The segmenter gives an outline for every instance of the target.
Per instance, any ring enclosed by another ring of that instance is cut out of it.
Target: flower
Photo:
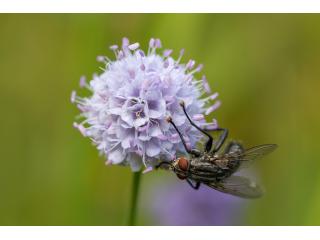
[[[200,80],[196,80],[194,74],[198,73],[202,68],[201,64],[195,67],[195,60],[189,60],[186,65],[180,63],[184,51],[182,49],[177,60],[171,57],[172,50],[164,50],[162,54],[156,53],[161,47],[161,41],[157,39],[150,39],[148,52],[146,54],[139,47],[139,43],[130,44],[128,38],[123,38],[121,49],[116,45],[109,47],[115,54],[116,60],[112,61],[108,57],[98,56],[97,60],[105,64],[103,71],[100,75],[95,74],[88,84],[83,76],[80,80],[80,87],[84,87],[91,91],[92,95],[88,97],[79,97],[74,90],[71,95],[71,102],[76,103],[81,112],[80,116],[84,119],[81,123],[74,123],[74,127],[78,129],[83,135],[90,138],[102,154],[107,156],[106,164],[115,164],[130,165],[133,171],[139,171],[143,165],[149,168],[153,166],[161,159],[174,159],[177,153],[186,153],[182,143],[175,129],[166,121],[166,117],[170,116],[183,134],[189,146],[195,146],[203,137],[197,130],[190,125],[179,104],[183,100],[187,110],[197,124],[210,130],[217,127],[216,121],[207,123],[204,118],[204,114],[208,115],[220,105],[219,100],[210,105],[211,102],[217,98],[218,94],[206,95],[211,92],[208,82],[204,76]]]
[[[148,216],[154,219],[156,225],[188,225],[192,226],[233,225],[241,225],[246,205],[243,199],[216,191],[202,184],[198,191],[196,191],[189,186],[185,181],[174,181],[170,184],[161,182],[162,183],[157,184],[157,189],[153,188],[145,193],[142,199]]]

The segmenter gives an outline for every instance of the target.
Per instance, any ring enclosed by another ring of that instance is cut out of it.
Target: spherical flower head
[[[104,63],[105,67],[100,75],[94,75],[92,80],[88,84],[82,76],[80,80],[80,86],[89,89],[93,94],[88,97],[79,97],[72,91],[71,101],[76,103],[84,120],[80,123],[73,123],[75,127],[85,136],[90,138],[101,153],[107,157],[106,164],[115,164],[130,165],[133,171],[139,171],[143,165],[146,167],[151,168],[161,160],[173,160],[177,154],[186,153],[180,138],[173,126],[167,122],[166,118],[170,116],[183,135],[189,147],[194,147],[203,137],[199,131],[192,127],[179,104],[183,101],[188,113],[198,125],[204,128],[211,129],[218,127],[215,121],[207,123],[204,116],[209,114],[220,105],[220,101],[211,102],[217,98],[217,93],[204,96],[211,91],[205,77],[199,80],[195,79],[194,75],[201,70],[202,64],[195,67],[195,63],[192,59],[185,64],[180,63],[183,54],[182,50],[177,60],[171,57],[172,50],[164,50],[162,54],[157,53],[161,47],[160,39],[150,39],[148,52],[144,53],[139,47],[138,43],[130,44],[128,39],[124,37],[121,49],[115,45],[109,47],[115,54],[117,60],[113,61],[106,57],[99,56],[97,60]]]

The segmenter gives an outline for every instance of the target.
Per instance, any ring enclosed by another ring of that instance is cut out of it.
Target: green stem
[[[128,223],[129,226],[134,226],[135,224],[136,215],[137,209],[137,204],[139,188],[141,175],[141,172],[134,172],[133,175],[132,191],[130,207],[130,213]]]

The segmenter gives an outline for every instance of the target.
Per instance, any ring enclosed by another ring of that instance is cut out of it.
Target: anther
[[[136,43],[129,45],[128,48],[133,51],[139,48],[139,43]]]
[[[114,51],[118,49],[118,46],[117,45],[114,45],[110,46],[110,48],[113,52]]]

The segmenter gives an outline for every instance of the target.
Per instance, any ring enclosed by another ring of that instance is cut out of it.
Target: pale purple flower
[[[197,124],[208,129],[216,127],[216,122],[206,123],[203,114],[209,114],[220,105],[219,101],[213,102],[218,95],[205,96],[208,89],[208,84],[205,77],[197,81],[194,75],[201,70],[202,64],[196,66],[195,61],[191,60],[186,64],[180,63],[184,51],[182,50],[177,60],[171,57],[172,50],[164,50],[162,55],[156,52],[162,45],[160,39],[151,39],[147,53],[141,50],[138,43],[130,44],[128,39],[124,37],[121,48],[114,44],[110,48],[115,54],[116,60],[112,61],[108,57],[98,56],[97,61],[105,63],[103,73],[94,76],[88,84],[82,76],[79,85],[88,89],[93,93],[88,97],[78,97],[73,91],[71,101],[76,103],[81,112],[82,122],[73,125],[84,135],[90,138],[102,154],[107,155],[107,164],[115,164],[130,165],[133,171],[138,171],[143,166],[152,167],[161,159],[172,160],[179,153],[186,153],[181,141],[172,126],[165,119],[170,115],[185,137],[189,146],[195,146],[203,137],[199,132],[189,124],[179,104],[180,101],[184,101],[188,112]]]
[[[153,218],[156,225],[189,225],[193,226],[234,225],[243,225],[243,220],[246,203],[243,199],[216,191],[204,185],[203,185],[196,191],[189,186],[186,181],[175,181],[171,184],[163,183],[159,184],[143,196],[146,212],[149,217]]]

